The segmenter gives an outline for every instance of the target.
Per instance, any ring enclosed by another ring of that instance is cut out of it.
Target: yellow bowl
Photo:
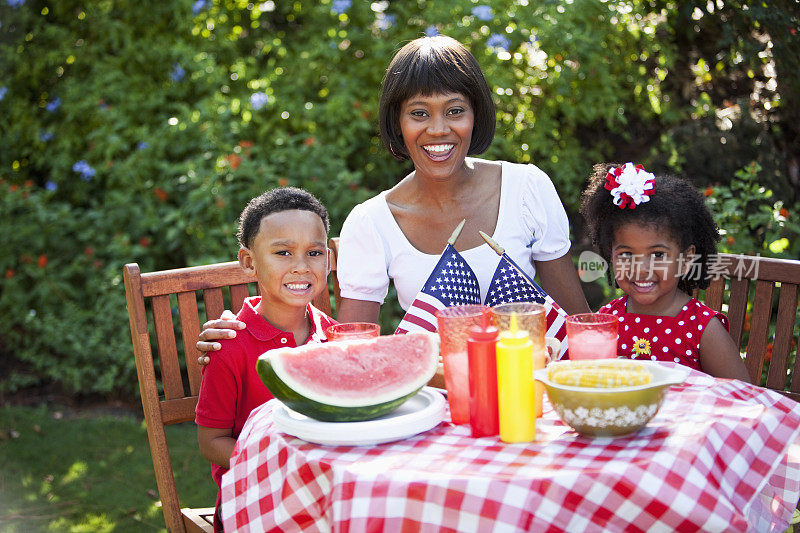
[[[681,367],[671,368],[652,361],[624,361],[627,363],[635,363],[652,374],[651,382],[644,385],[610,388],[566,386],[548,380],[549,372],[560,366],[568,367],[571,361],[558,361],[549,364],[547,368],[534,371],[534,378],[544,384],[551,404],[562,421],[584,436],[619,436],[629,434],[645,426],[660,408],[666,390],[672,385],[682,383],[688,375],[690,369]]]

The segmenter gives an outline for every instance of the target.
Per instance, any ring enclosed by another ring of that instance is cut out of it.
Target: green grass
[[[165,531],[144,423],[131,416],[70,417],[61,415],[55,408],[0,407],[0,532],[122,532]],[[210,476],[209,466],[197,449],[195,425],[188,423],[166,428],[181,506],[198,507],[213,506],[217,488]]]

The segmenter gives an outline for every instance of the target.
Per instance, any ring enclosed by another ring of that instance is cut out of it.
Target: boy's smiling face
[[[250,248],[240,248],[238,261],[246,273],[257,276],[261,289],[262,303],[261,309],[277,313],[304,310],[307,304],[327,286],[328,260],[327,235],[322,219],[311,211],[294,209],[272,213],[262,219],[257,233]]]

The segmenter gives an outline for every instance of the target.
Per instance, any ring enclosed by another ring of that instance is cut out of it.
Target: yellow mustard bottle
[[[498,391],[499,429],[500,440],[510,443],[532,441],[535,437],[535,389],[533,375],[533,344],[526,331],[517,329],[516,317],[512,315],[510,321],[510,329],[500,334],[496,347]]]

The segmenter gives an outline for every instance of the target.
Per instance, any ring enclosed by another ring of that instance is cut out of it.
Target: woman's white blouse
[[[341,297],[383,303],[388,291],[390,279],[394,281],[400,305],[404,310],[408,308],[434,268],[440,256],[422,253],[409,243],[390,211],[384,191],[354,208],[348,216],[341,231],[337,261],[337,272]],[[560,258],[570,250],[568,218],[559,197],[549,177],[536,166],[502,162],[501,194],[498,219],[492,238],[502,246],[510,257],[532,278],[536,272],[531,260],[544,261]],[[499,255],[487,244],[459,252],[476,274],[481,290],[481,300],[485,299],[492,277],[499,262]]]

